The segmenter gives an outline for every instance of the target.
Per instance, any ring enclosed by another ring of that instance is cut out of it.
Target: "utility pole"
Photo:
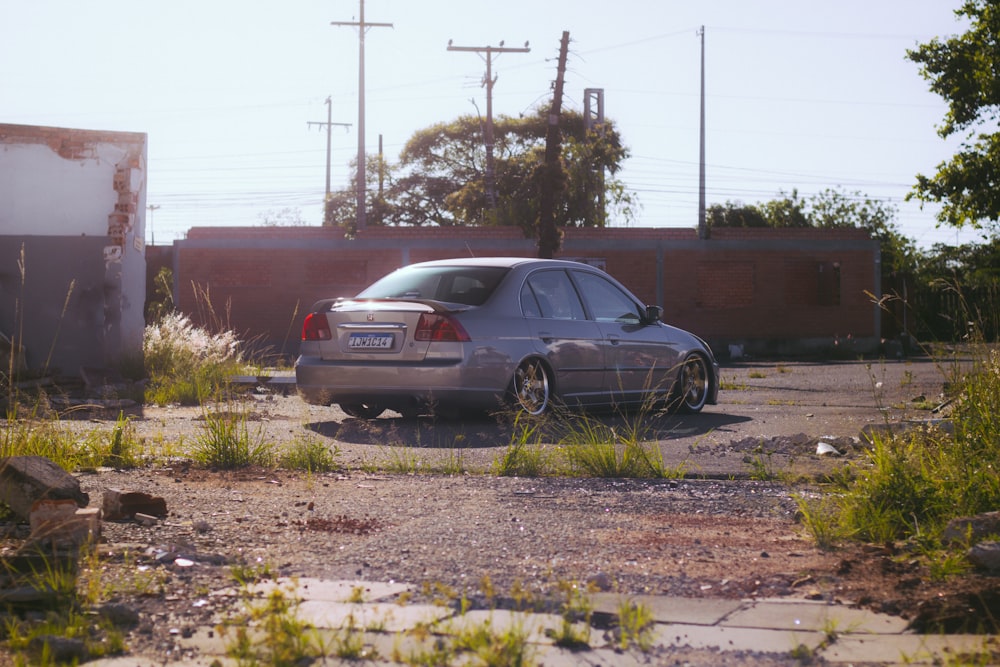
[[[150,245],[155,245],[155,234],[153,226],[153,215],[155,211],[162,207],[159,205],[148,205],[147,209],[150,213],[149,217],[150,237],[151,238]]]
[[[366,185],[365,148],[365,89],[364,46],[365,34],[370,27],[393,27],[393,23],[384,23],[366,22],[364,16],[364,0],[359,0],[359,20],[355,22],[330,22],[335,26],[350,26],[358,28],[359,40],[359,97],[358,120],[357,193],[357,230],[365,229],[366,221],[365,189]]]
[[[704,240],[708,238],[708,231],[706,221],[705,163],[705,45],[705,29],[702,25],[699,31],[701,39],[701,72],[700,95],[700,149],[699,172],[699,196],[698,229],[699,239]]]
[[[324,103],[327,105],[327,122],[307,121],[307,126],[311,127],[315,125],[320,126],[326,126],[326,132],[327,144],[326,151],[326,166],[325,201],[329,200],[331,189],[331,128],[335,125],[349,128],[352,125],[348,123],[334,123],[331,121],[332,117],[332,101],[329,95]]]
[[[561,134],[559,126],[569,39],[569,32],[565,30],[562,34],[554,93],[547,124],[545,150],[539,187],[538,258],[551,259],[560,246],[560,240],[555,221],[556,198],[565,186],[565,174],[559,159],[561,148]]]
[[[590,132],[598,132],[603,139],[605,133],[604,90],[595,88],[584,88],[584,116],[585,128],[589,136]],[[595,219],[596,224],[600,227],[606,227],[606,216],[605,171],[602,165],[597,172],[597,191],[596,196],[592,196],[589,201],[593,202],[596,198],[597,209]]]
[[[483,85],[486,89],[487,109],[485,145],[486,155],[486,190],[491,211],[496,209],[494,146],[492,104],[492,90],[497,78],[492,75],[492,60],[494,54],[507,53],[526,53],[531,51],[526,41],[524,47],[505,47],[502,40],[497,48],[492,46],[476,47],[454,46],[450,39],[446,50],[453,51],[475,52],[481,54],[485,52],[486,72],[483,81]]]

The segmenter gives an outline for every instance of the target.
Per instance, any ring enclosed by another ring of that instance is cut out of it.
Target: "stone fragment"
[[[59,547],[79,546],[89,541],[94,542],[100,537],[101,525],[101,510],[97,508],[79,508],[73,500],[65,499],[59,500],[43,499],[35,502],[29,516],[29,520],[31,531],[29,539],[34,541]]]
[[[950,543],[974,544],[990,536],[1000,536],[1000,511],[982,513],[971,517],[961,517],[950,520],[942,534],[942,542]]]
[[[142,525],[147,527],[155,525],[158,523],[157,517],[139,512],[134,514],[134,520]]]
[[[118,602],[109,602],[100,606],[95,610],[100,617],[105,619],[116,627],[123,628],[129,628],[137,626],[140,620],[139,612],[133,607],[127,604]]]
[[[168,513],[165,499],[142,492],[124,492],[118,489],[109,489],[104,492],[102,503],[105,519],[114,521],[132,519],[139,513],[159,518],[165,518]]]
[[[993,573],[1000,571],[1000,542],[981,542],[970,549],[967,555],[970,562],[975,566],[979,568],[988,570]]]
[[[80,507],[86,507],[89,502],[89,495],[81,491],[78,480],[49,459],[39,456],[16,456],[0,458],[0,500],[8,506],[14,514],[23,520],[29,520],[32,507],[36,501],[43,499],[59,500],[64,499],[72,500]]]
[[[63,637],[55,635],[40,635],[29,640],[29,648],[34,652],[39,653],[46,652],[51,660],[58,664],[79,664],[86,660],[89,656],[87,648],[83,640],[75,638]]]

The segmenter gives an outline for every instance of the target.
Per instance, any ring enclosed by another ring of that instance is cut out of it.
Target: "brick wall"
[[[860,348],[878,346],[880,318],[864,291],[878,293],[878,245],[863,230],[770,229],[716,229],[708,240],[699,240],[694,229],[613,228],[615,229],[566,229],[560,256],[600,264],[647,303],[664,305],[664,320],[707,338],[723,357],[730,343],[761,353],[789,353],[827,349],[847,339]],[[173,248],[177,306],[207,326],[220,324],[288,356],[295,353],[303,317],[313,302],[324,298],[353,295],[373,281],[400,266],[421,261],[460,256],[536,256],[535,242],[511,228],[370,228],[348,241],[339,230],[315,227],[252,227],[248,228],[194,228]]]

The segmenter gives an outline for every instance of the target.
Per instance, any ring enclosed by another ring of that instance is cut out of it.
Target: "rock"
[[[31,650],[40,653],[47,648],[50,659],[56,663],[65,663],[78,664],[86,660],[90,656],[83,640],[79,639],[62,637],[54,635],[40,635],[31,639],[29,643]]]
[[[135,521],[146,527],[155,526],[158,522],[157,517],[139,512],[136,512],[133,517]]]
[[[982,542],[973,546],[968,552],[967,557],[972,564],[979,568],[988,570],[993,573],[1000,571],[1000,542]]]
[[[972,517],[961,517],[953,519],[949,522],[942,533],[942,542],[949,543],[975,544],[990,535],[1000,535],[1000,512],[996,511],[978,514]]]
[[[99,606],[96,610],[97,614],[108,621],[117,628],[129,628],[137,626],[140,620],[139,612],[131,606],[123,603],[111,602]]]
[[[64,499],[60,500],[43,499],[35,502],[29,516],[31,529],[30,540],[58,547],[78,546],[88,542],[95,542],[100,537],[101,527],[101,510],[97,508],[79,508],[73,500]]]
[[[43,549],[36,543],[26,544],[14,552],[0,556],[0,590],[17,582],[24,581],[37,580],[39,573],[49,573],[56,572],[74,576],[78,570],[78,562],[79,552],[75,550]]]
[[[611,579],[606,573],[599,572],[587,578],[587,584],[599,591],[609,591],[613,587]]]
[[[166,503],[162,497],[158,497],[142,492],[124,492],[118,489],[109,489],[104,492],[102,504],[105,518],[114,521],[134,518],[138,514],[147,515],[161,519],[166,517],[168,513]]]
[[[817,443],[816,454],[820,456],[842,456],[842,454],[834,445],[821,441]]]
[[[49,459],[39,456],[16,456],[0,458],[0,500],[8,506],[12,512],[23,520],[29,520],[32,507],[36,501],[44,499],[58,500],[65,499],[72,500],[80,507],[86,507],[89,502],[89,495],[81,491],[78,480]]]

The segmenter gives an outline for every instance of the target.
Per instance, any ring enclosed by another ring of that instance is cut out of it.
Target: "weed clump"
[[[187,316],[179,313],[167,313],[155,323],[146,327],[143,345],[146,371],[149,378],[146,396],[148,402],[162,405],[176,403],[183,405],[198,405],[204,397],[212,395],[225,385],[229,377],[239,372],[242,366],[240,342],[233,331],[223,331],[214,334],[194,325]]]
[[[992,348],[978,351],[958,372],[958,366],[946,384],[952,393],[952,428],[946,429],[930,426],[903,432],[886,431],[873,433],[866,457],[848,472],[830,479],[835,492],[820,499],[799,500],[804,523],[820,546],[829,547],[841,540],[852,539],[876,543],[906,540],[927,557],[932,574],[958,571],[940,535],[951,519],[995,510],[1000,504],[1000,375],[1000,353]]]

